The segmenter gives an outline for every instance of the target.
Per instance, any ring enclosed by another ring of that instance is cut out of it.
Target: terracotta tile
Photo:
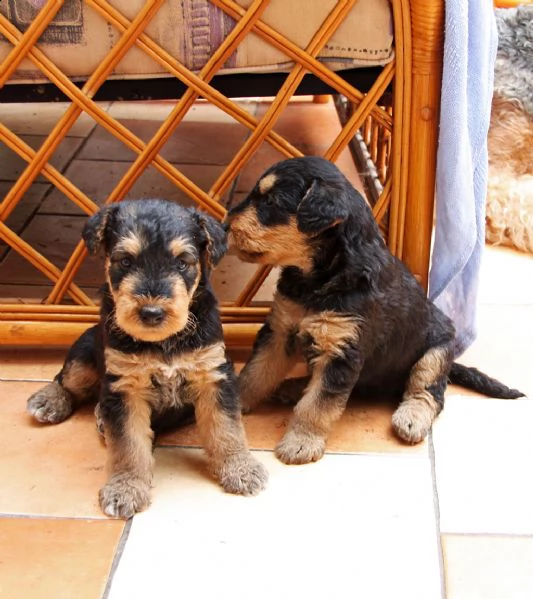
[[[16,233],[19,234],[27,220],[38,208],[40,203],[47,192],[51,189],[52,185],[47,183],[33,183],[4,222],[9,227]],[[0,182],[0,197],[4,198],[12,186],[12,182]],[[0,239],[0,247],[7,245],[4,241]]]
[[[331,455],[312,465],[286,466],[276,461],[271,453],[255,453],[271,473],[268,488],[256,497],[240,497],[226,494],[207,476],[205,458],[201,452],[189,449],[157,449],[153,504],[150,509],[134,518],[126,546],[111,585],[109,598],[157,596],[166,593],[175,583],[176,562],[188,565],[180,569],[179,584],[195,597],[215,596],[262,599],[268,597],[440,597],[439,563],[429,460],[422,457]],[[236,581],[235,564],[238,564],[238,585]]]
[[[0,180],[7,181],[15,181],[20,175],[26,167],[28,163],[2,143],[0,143]],[[82,143],[82,138],[68,137],[63,139],[49,161],[54,166],[61,171],[63,169]],[[20,138],[35,150],[38,150],[46,138],[39,135],[21,135]],[[40,175],[34,180],[41,183],[48,181],[45,177]]]
[[[105,449],[96,430],[92,406],[86,406],[60,425],[42,425],[35,423],[25,410],[27,398],[41,387],[43,383],[15,382],[0,382],[0,428],[3,432],[0,441],[0,479],[4,482],[0,488],[0,513],[8,514],[96,518],[105,518],[99,508],[97,501],[98,490],[105,483]]]
[[[24,232],[22,238],[56,266],[60,268],[64,267],[81,238],[81,232],[86,221],[86,216],[54,215],[39,215],[34,217]],[[2,264],[0,271],[0,283],[37,284],[49,283],[49,279],[22,256],[15,252],[10,252]],[[75,279],[75,283],[96,287],[100,287],[103,277],[103,267],[98,265],[103,264],[103,257],[88,257]]]
[[[428,451],[427,442],[412,446],[404,443],[395,436],[391,426],[391,418],[395,405],[393,401],[382,400],[359,402],[354,399],[343,416],[329,436],[326,452],[331,453],[378,453],[382,452],[415,455],[426,455]],[[292,414],[292,406],[269,402],[261,405],[253,412],[243,416],[249,446],[254,449],[273,450],[284,434]],[[191,424],[172,432],[159,436],[157,440],[158,445],[200,446],[200,441],[195,424]]]
[[[533,441],[530,424],[533,420],[533,400],[500,400],[472,397],[456,396],[447,398],[446,406],[433,428],[433,437],[436,478],[440,509],[441,532],[453,533],[533,534],[533,480],[530,475],[533,450]]]
[[[66,171],[67,176],[85,193],[95,202],[100,205],[104,202],[130,166],[128,162],[97,160],[74,160]],[[195,205],[184,193],[163,175],[154,168],[148,167],[140,177],[128,193],[127,198],[137,199],[159,197],[175,201],[187,206]],[[187,177],[202,189],[207,192],[222,171],[222,167],[209,165],[177,164],[176,167]],[[58,190],[54,190],[42,205],[40,212],[82,215],[85,214],[76,205]]]
[[[2,548],[2,558],[0,562],[0,596],[27,599],[48,597],[58,599],[98,599],[103,596],[113,559],[125,524],[120,521],[71,520],[57,519],[0,518],[0,544]]]
[[[32,103],[2,104],[2,122],[12,131],[18,135],[48,135],[70,105],[70,103],[60,102],[45,102],[41,103]],[[87,113],[83,112],[78,118],[68,133],[69,137],[86,137],[90,132],[96,123]],[[109,106],[109,102],[97,102],[101,107],[105,109]]]
[[[19,349],[12,348],[8,349],[0,349],[0,378],[4,379],[27,380],[52,380],[61,367],[64,359],[66,355],[67,349],[56,349],[52,348],[42,349]]]
[[[442,540],[446,578],[446,599],[500,599],[504,598],[527,599],[533,596],[533,537],[516,537],[481,535],[443,535]]]
[[[163,158],[174,163],[225,165],[233,158],[248,133],[248,129],[235,121],[232,123],[212,121],[207,127],[203,122],[188,121],[180,123],[162,149],[160,153]],[[122,142],[99,126],[91,136],[80,153],[78,158],[97,160],[129,160],[130,150],[126,150]],[[120,120],[122,124],[146,143],[153,138],[162,122],[140,118]]]

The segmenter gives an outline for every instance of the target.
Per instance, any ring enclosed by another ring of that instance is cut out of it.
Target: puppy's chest
[[[219,368],[226,360],[223,344],[216,344],[211,346],[171,356],[163,356],[155,353],[127,354],[109,348],[105,349],[106,371],[119,378],[112,385],[112,391],[136,397],[142,397],[157,409],[193,403],[199,393],[208,385],[214,384],[224,378]]]
[[[319,311],[311,311],[279,294],[276,298],[270,319],[270,325],[279,334],[287,338],[289,346],[287,350],[291,353],[303,350],[304,354],[308,351],[330,354],[337,353],[339,348],[349,343],[356,343],[360,340],[362,320],[357,315],[341,313],[329,310]]]

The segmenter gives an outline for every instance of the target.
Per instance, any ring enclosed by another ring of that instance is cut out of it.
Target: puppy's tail
[[[514,399],[525,396],[525,394],[515,389],[511,389],[499,381],[489,376],[475,368],[462,365],[454,362],[449,375],[450,382],[481,393],[490,397],[505,399]]]

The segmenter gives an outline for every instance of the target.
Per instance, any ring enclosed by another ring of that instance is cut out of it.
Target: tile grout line
[[[103,593],[101,599],[107,599],[111,590],[113,579],[122,557],[130,532],[133,520],[133,518],[129,518],[126,522],[112,560],[111,566]]]
[[[440,507],[437,484],[436,473],[435,450],[433,439],[433,429],[430,429],[430,432],[428,436],[428,448],[431,471],[433,494],[433,500],[435,519],[435,525],[437,537],[437,548],[439,564],[441,595],[442,599],[446,599],[447,596],[445,570],[444,556],[440,523]]]

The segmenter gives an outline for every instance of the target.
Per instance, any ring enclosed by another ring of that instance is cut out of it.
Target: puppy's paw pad
[[[303,464],[317,461],[323,456],[325,449],[325,439],[319,436],[308,433],[296,432],[290,429],[275,449],[275,454],[279,460],[286,464]]]
[[[55,424],[64,421],[72,414],[73,408],[73,402],[69,392],[64,389],[57,381],[50,383],[32,395],[27,402],[27,410],[38,422]]]
[[[392,419],[393,429],[400,438],[408,443],[415,444],[424,440],[429,432],[434,419],[434,412],[424,403],[406,403],[400,405],[394,413]]]
[[[255,495],[265,488],[268,480],[268,472],[264,466],[249,453],[244,453],[227,458],[221,467],[216,473],[224,490],[229,493],[245,495]]]
[[[146,509],[150,503],[150,488],[148,484],[141,480],[136,478],[129,478],[124,475],[120,475],[111,479],[99,492],[99,501],[102,511],[108,516],[127,519],[131,517],[136,513]]]

